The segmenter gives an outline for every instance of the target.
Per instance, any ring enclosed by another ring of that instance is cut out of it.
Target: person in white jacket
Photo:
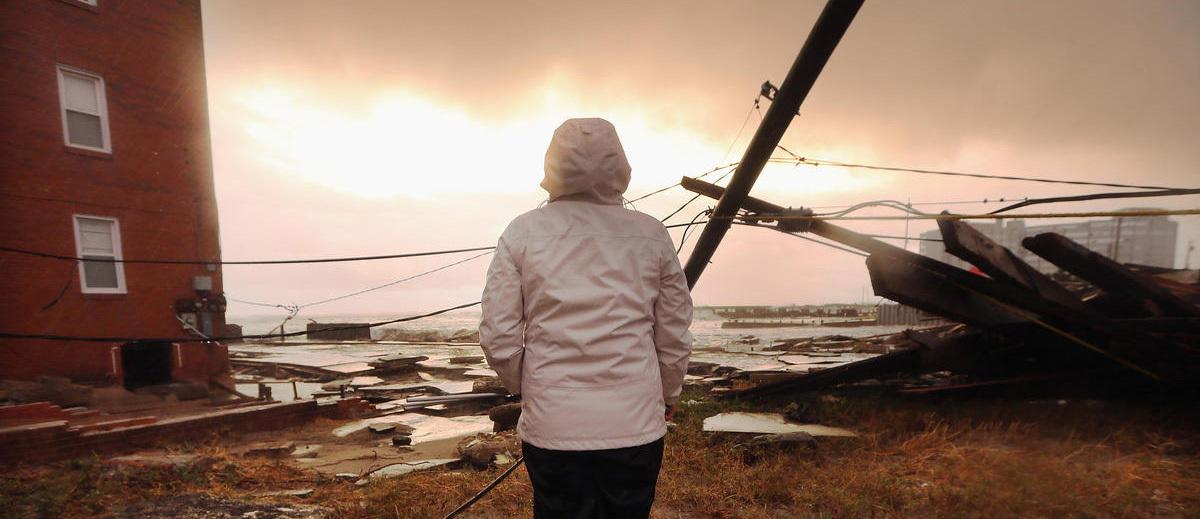
[[[623,194],[629,184],[631,169],[612,123],[594,119],[568,119],[555,131],[545,157],[545,176],[540,185],[550,194],[548,204],[514,218],[499,238],[482,298],[481,345],[488,361],[510,393],[522,396],[522,410],[517,429],[523,443],[524,458],[534,489],[535,517],[648,517],[662,458],[666,423],[679,397],[691,350],[692,301],[673,244],[664,226],[654,217],[623,207]]]

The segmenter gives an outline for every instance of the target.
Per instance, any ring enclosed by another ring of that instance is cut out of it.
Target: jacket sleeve
[[[668,405],[675,405],[679,398],[692,347],[692,336],[689,330],[693,313],[692,301],[686,280],[673,247],[668,242],[664,247],[660,277],[659,293],[654,306],[654,341],[657,352],[664,399]]]
[[[481,306],[482,316],[479,329],[481,347],[490,366],[496,371],[505,387],[514,395],[520,394],[524,348],[524,330],[525,324],[520,273],[513,259],[505,238],[501,236],[488,271]]]

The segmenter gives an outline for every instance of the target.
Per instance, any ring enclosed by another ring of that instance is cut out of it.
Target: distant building
[[[0,3],[0,152],[0,219],[3,223],[0,246],[96,260],[134,258],[221,259],[209,135],[200,0],[29,0]],[[128,337],[186,337],[192,333],[180,320],[208,335],[225,327],[220,265],[127,264],[97,261],[79,263],[0,252],[0,331],[75,336]],[[181,379],[204,380],[229,368],[225,347],[214,343],[111,343],[0,339],[0,378],[26,379],[47,375],[133,387]]]
[[[1016,253],[1019,257],[1040,271],[1050,273],[1056,271],[1057,267],[1024,248],[1020,243],[1024,237],[1050,232],[1061,234],[1087,248],[1123,263],[1130,263],[1169,268],[1174,268],[1178,227],[1178,223],[1170,220],[1167,216],[1134,216],[1070,223],[1026,226],[1023,220],[1002,220],[992,223],[971,222],[972,226],[1001,245]],[[946,253],[941,241],[920,241],[920,254],[968,269],[966,263]],[[920,234],[923,239],[941,240],[941,234],[938,229]],[[1126,209],[1135,212],[1141,209]]]

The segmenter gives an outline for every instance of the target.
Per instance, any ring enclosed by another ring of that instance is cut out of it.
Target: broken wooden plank
[[[1010,251],[962,220],[938,220],[938,225],[943,237],[943,243],[947,252],[975,266],[994,279],[1027,289],[1045,298],[1070,308],[1082,311],[1086,309],[1080,299],[1059,284],[1026,263]],[[943,211],[943,215],[951,214]]]
[[[945,277],[921,268],[905,259],[872,254],[866,261],[873,289],[875,294],[906,305],[959,322],[988,328],[1029,322],[971,291],[947,282]]]
[[[904,259],[912,264],[944,277],[945,282],[972,292],[1032,322],[1048,333],[1064,339],[1155,380],[1185,381],[1186,377],[1176,362],[1189,353],[1188,349],[1175,342],[1162,339],[1115,321],[1095,312],[1074,308],[1046,298],[1025,288],[983,277],[844,228],[817,219],[808,224],[808,232],[869,253]],[[790,211],[785,207],[748,196],[741,206],[748,211],[765,215],[777,215]],[[680,183],[687,190],[718,199],[725,190],[719,186],[686,177]]]
[[[790,377],[741,390],[724,393],[720,398],[743,397],[758,397],[783,392],[812,390],[874,378],[881,378],[914,371],[920,366],[920,347],[892,352],[868,359],[807,374]]]
[[[1091,283],[1100,289],[1111,294],[1133,298],[1144,302],[1144,306],[1151,315],[1167,317],[1200,317],[1200,308],[1180,298],[1148,276],[1134,271],[1057,233],[1044,233],[1022,240],[1024,247],[1062,269]]]

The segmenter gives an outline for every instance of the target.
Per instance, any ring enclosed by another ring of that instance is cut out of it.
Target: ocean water
[[[752,351],[769,345],[773,342],[784,339],[833,335],[860,337],[892,333],[904,330],[907,326],[867,326],[843,328],[816,326],[803,326],[784,328],[761,328],[721,329],[721,323],[725,320],[712,312],[701,309],[695,313],[691,330],[696,348],[721,347],[731,351]],[[436,330],[447,335],[463,330],[475,330],[478,326],[480,315],[476,309],[453,312],[412,321],[372,329],[372,338],[379,339],[385,329]],[[358,314],[354,315],[303,315],[286,323],[287,332],[302,331],[310,320],[325,323],[360,323],[384,321],[413,314]],[[242,325],[244,334],[264,334],[277,327],[284,318],[280,315],[254,315],[240,316],[230,315],[227,319],[230,323]],[[758,344],[743,344],[739,341],[747,336],[759,339]],[[304,335],[288,339],[293,342],[306,342]]]

